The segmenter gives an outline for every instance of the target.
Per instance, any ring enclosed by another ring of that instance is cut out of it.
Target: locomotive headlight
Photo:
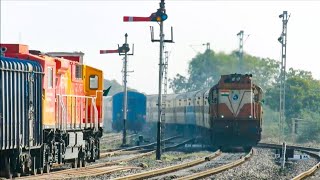
[[[221,118],[224,118],[224,115],[221,115]]]

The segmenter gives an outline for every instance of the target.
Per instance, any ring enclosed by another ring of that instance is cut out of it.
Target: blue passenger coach
[[[146,97],[144,94],[132,91],[128,91],[127,96],[128,103],[127,110],[127,116],[126,127],[128,130],[137,131],[141,131],[146,122]],[[113,110],[112,119],[112,123],[113,129],[119,131],[123,129],[123,92],[119,92],[113,96],[112,102]]]

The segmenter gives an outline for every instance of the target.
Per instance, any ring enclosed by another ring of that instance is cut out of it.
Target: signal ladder
[[[162,103],[161,126],[161,137],[164,138],[165,126],[166,122],[165,115],[166,104],[167,88],[167,84],[168,78],[167,80],[168,68],[168,51],[164,51],[165,55],[163,70],[163,90],[162,99]],[[164,148],[165,143],[163,141],[161,144],[161,148]]]

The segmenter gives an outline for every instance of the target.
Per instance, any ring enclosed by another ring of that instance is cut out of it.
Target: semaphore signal
[[[123,16],[123,21],[126,22],[146,22],[150,21],[155,22],[159,22],[160,28],[160,35],[159,33],[160,39],[156,41],[153,37],[154,32],[153,31],[153,27],[150,28],[151,32],[151,41],[154,42],[159,42],[160,46],[159,69],[159,83],[158,104],[157,102],[158,109],[158,113],[157,132],[157,142],[156,155],[156,159],[159,160],[161,159],[161,138],[162,140],[161,133],[162,115],[162,90],[163,70],[164,66],[163,59],[163,54],[164,44],[165,42],[172,43],[173,43],[173,38],[172,40],[173,35],[172,28],[171,29],[171,40],[166,40],[164,39],[163,26],[163,21],[165,21],[168,17],[166,13],[165,4],[164,0],[160,0],[160,8],[156,10],[158,11],[154,13],[153,13],[148,17]]]
[[[122,146],[127,146],[126,139],[126,130],[127,112],[127,72],[128,74],[127,67],[127,56],[129,55],[133,55],[134,47],[134,45],[132,45],[132,53],[130,54],[127,53],[130,51],[129,44],[127,43],[127,39],[128,35],[126,32],[125,37],[125,43],[120,47],[118,44],[118,49],[114,50],[100,50],[100,54],[118,53],[120,56],[124,55],[124,65],[123,78],[124,88],[123,93],[124,91],[123,102],[123,133]]]
[[[158,12],[153,13],[148,17],[142,17],[128,16],[124,16],[123,19],[124,22],[141,22],[152,21],[161,22],[165,21],[168,17],[166,13],[165,14],[165,10],[162,10],[161,8],[156,11]]]

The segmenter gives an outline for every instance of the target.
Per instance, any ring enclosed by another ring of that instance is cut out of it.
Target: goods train
[[[2,49],[0,65],[0,116],[1,120],[0,131],[0,171],[10,178],[13,175],[18,176],[22,174],[36,174],[37,172],[49,172],[53,163],[72,163],[72,167],[85,166],[86,161],[93,161],[99,157],[99,141],[102,134],[103,113],[102,108],[102,99],[103,75],[101,70],[82,64],[81,56],[75,56],[69,59],[64,57],[64,53],[55,56],[48,54],[41,53],[41,51],[29,50],[28,46],[19,44],[0,44]]]
[[[252,83],[252,75],[232,74],[227,75],[223,75],[217,84],[210,88],[193,92],[177,94],[171,94],[167,95],[163,104],[165,106],[163,123],[165,132],[170,133],[177,133],[191,136],[200,135],[206,138],[202,138],[205,142],[218,148],[225,147],[238,147],[249,148],[257,143],[261,139],[262,123],[262,98],[263,92],[260,87]],[[158,95],[147,95],[146,104],[146,124],[148,128],[156,126],[158,118]],[[144,106],[143,99],[135,106]],[[129,126],[128,128],[142,128]],[[112,117],[113,121],[119,120]],[[135,125],[145,125],[143,123]],[[120,106],[116,111],[119,112]],[[112,111],[115,111],[114,106]]]

